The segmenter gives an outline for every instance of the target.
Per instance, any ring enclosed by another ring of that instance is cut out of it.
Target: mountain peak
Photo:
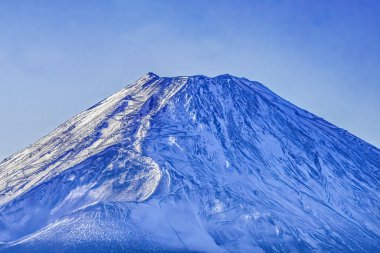
[[[145,75],[148,77],[151,77],[158,78],[160,77],[156,74],[152,72],[149,72]]]
[[[228,78],[226,79],[231,78],[239,78],[230,74],[224,73],[226,74],[223,74],[215,76],[215,78]]]

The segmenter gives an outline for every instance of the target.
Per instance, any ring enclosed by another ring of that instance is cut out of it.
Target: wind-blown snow
[[[374,252],[380,250],[380,210],[379,206],[380,151],[349,133],[287,102],[259,83],[227,75],[212,78],[201,76],[165,78],[149,73],[137,81],[68,121],[39,141],[0,163],[0,241],[4,241],[2,251],[55,252],[56,247],[65,252],[143,251],[240,252],[326,252]]]

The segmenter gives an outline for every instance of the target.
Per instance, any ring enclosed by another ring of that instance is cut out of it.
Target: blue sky
[[[179,0],[145,1],[87,1],[75,0],[69,1],[5,0],[0,2],[0,111],[1,115],[0,140],[0,159],[8,156],[45,135],[66,120],[120,89],[145,73],[151,71],[163,76],[203,74],[213,76],[225,73],[260,81],[281,96],[302,107],[351,132],[380,148],[380,14],[380,1],[374,0],[318,0],[204,1]]]

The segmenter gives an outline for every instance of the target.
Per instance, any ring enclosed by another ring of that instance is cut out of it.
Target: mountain
[[[0,163],[0,252],[380,252],[380,150],[345,131],[279,97],[260,83],[228,75],[223,75],[211,78],[204,76],[161,77],[149,72],[137,81],[66,122],[42,139]]]

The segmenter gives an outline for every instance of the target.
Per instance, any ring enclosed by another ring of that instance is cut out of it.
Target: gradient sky
[[[261,82],[287,100],[351,132],[380,148],[380,1],[354,0],[314,0],[206,1],[177,0],[147,1],[88,1],[74,0],[70,1],[2,0],[0,6],[0,159],[6,157],[39,139],[69,118],[82,111],[150,71],[162,76],[202,74],[212,76],[225,73],[244,77]]]

